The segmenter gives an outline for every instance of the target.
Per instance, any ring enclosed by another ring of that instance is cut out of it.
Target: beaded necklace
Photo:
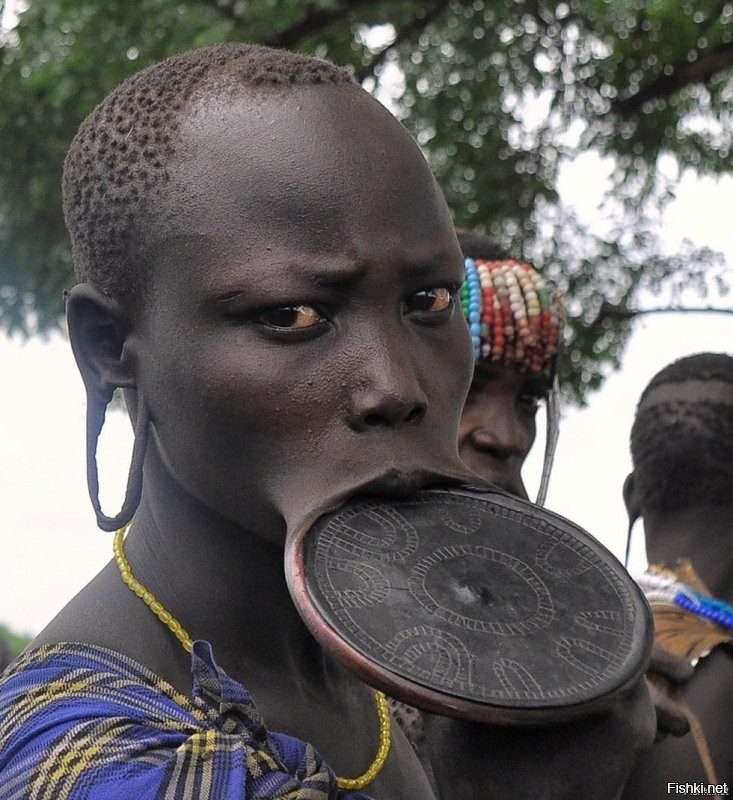
[[[193,643],[189,635],[183,627],[161,603],[157,601],[153,594],[134,577],[123,547],[127,526],[116,532],[113,544],[113,552],[122,580],[128,588],[148,606],[151,611],[176,637],[186,652],[191,654]],[[337,778],[337,784],[340,789],[358,791],[372,783],[385,764],[391,745],[391,723],[387,698],[380,690],[374,692],[379,724],[379,746],[374,761],[363,774],[355,778]]]
[[[733,606],[724,601],[694,590],[686,584],[678,580],[674,573],[657,570],[651,568],[641,575],[637,580],[650,603],[664,603],[676,605],[681,608],[700,617],[707,619],[726,629],[733,629]]]

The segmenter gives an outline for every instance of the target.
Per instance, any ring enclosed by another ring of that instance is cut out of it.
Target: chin
[[[510,474],[505,470],[499,469],[494,465],[490,467],[486,465],[486,459],[491,457],[482,458],[482,457],[473,458],[467,454],[463,459],[465,466],[485,481],[496,486],[514,496],[524,499],[529,499],[526,489],[520,476]]]

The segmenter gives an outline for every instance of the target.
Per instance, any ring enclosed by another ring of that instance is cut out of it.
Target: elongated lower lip
[[[365,494],[381,496],[392,499],[401,499],[427,487],[440,485],[444,486],[458,482],[454,479],[432,473],[418,472],[402,472],[398,470],[389,470],[389,471],[359,487],[354,494]]]

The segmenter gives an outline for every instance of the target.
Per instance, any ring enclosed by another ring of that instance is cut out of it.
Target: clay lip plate
[[[530,503],[495,492],[451,489],[426,489],[398,501],[361,496],[320,517],[307,531],[298,532],[285,560],[288,583],[299,612],[318,641],[364,681],[407,703],[438,713],[497,724],[551,724],[602,710],[620,693],[631,687],[645,670],[652,644],[651,612],[640,590],[617,559],[588,533],[567,520]]]

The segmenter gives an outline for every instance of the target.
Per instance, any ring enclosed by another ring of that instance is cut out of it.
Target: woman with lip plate
[[[90,114],[71,145],[64,167],[64,201],[78,281],[68,295],[67,314],[72,347],[88,394],[88,483],[100,527],[115,532],[115,558],[58,615],[0,679],[0,798],[216,798],[441,800],[498,797],[612,797],[653,733],[653,715],[643,680],[604,714],[547,732],[526,731],[506,749],[488,726],[456,720],[430,731],[431,765],[427,770],[385,710],[386,700],[326,653],[305,626],[288,592],[282,563],[287,534],[317,513],[360,491],[400,498],[429,484],[465,479],[456,444],[461,409],[471,378],[472,348],[458,298],[465,266],[444,199],[419,149],[396,119],[339,68],[321,60],[242,44],[226,44],[178,55],[129,78]],[[128,488],[121,513],[110,517],[99,508],[96,445],[113,390],[121,388],[136,436]]]

